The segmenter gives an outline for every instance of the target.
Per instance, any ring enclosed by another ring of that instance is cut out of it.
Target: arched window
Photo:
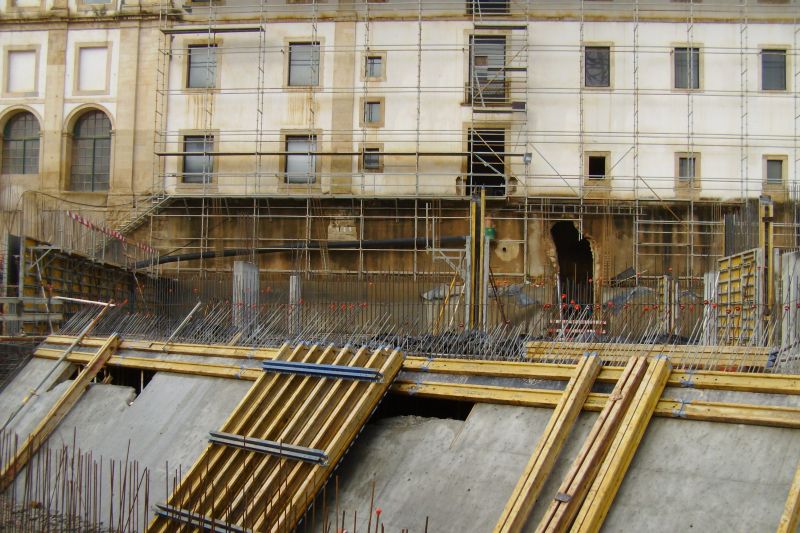
[[[107,116],[102,111],[89,111],[81,116],[76,123],[73,130],[71,166],[71,191],[106,191],[109,187],[109,178],[111,143],[111,124]]]
[[[2,174],[37,174],[39,167],[39,157],[40,129],[39,122],[31,112],[22,112],[15,115],[8,120],[3,131],[2,164]]]

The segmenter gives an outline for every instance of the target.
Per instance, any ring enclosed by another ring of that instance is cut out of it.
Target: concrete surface
[[[108,484],[109,461],[137,461],[140,474],[147,468],[150,472],[149,497],[150,504],[163,502],[167,498],[165,480],[167,463],[172,477],[178,469],[185,473],[206,446],[209,431],[219,429],[249,388],[252,382],[161,373],[157,373],[137,398],[132,388],[113,385],[93,384],[57,428],[49,440],[50,449],[57,449],[64,445],[72,447],[74,442],[77,449],[85,452],[91,450],[95,461],[102,457],[105,482],[102,492],[104,499],[110,492]],[[22,424],[35,423],[69,384],[66,380],[43,396],[21,420]],[[24,471],[18,475],[17,495],[21,497],[22,485],[20,481],[26,477]],[[138,523],[144,523],[143,508]]]
[[[428,516],[430,532],[491,531],[529,458],[552,412],[548,409],[476,404],[466,421],[411,417],[399,417],[380,420],[367,426],[339,469],[339,513],[347,511],[347,526],[352,526],[352,510],[358,510],[360,529],[365,528],[373,478],[375,482],[375,505],[382,508],[381,520],[391,532],[406,528],[421,532]],[[609,532],[694,531],[750,532],[775,530],[800,454],[800,431],[784,429],[670,419],[653,419],[602,529]],[[593,413],[582,413],[527,524],[526,531],[533,533],[597,416]],[[328,509],[335,509],[335,499],[329,490]]]
[[[23,400],[33,389],[39,385],[51,369],[57,368],[40,389],[38,395],[32,396],[7,427],[6,433],[16,434],[20,441],[25,439],[38,422],[39,413],[46,413],[58,397],[48,393],[49,389],[70,375],[74,370],[74,365],[64,362],[59,364],[54,360],[47,360],[32,358],[20,371],[14,378],[0,393],[0,426],[4,425],[15,410],[21,405]]]

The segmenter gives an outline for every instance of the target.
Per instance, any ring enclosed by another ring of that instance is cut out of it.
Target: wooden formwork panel
[[[212,442],[196,462],[148,528],[149,532],[169,532],[190,529],[212,529],[218,531],[291,531],[295,527],[390,386],[400,369],[403,357],[398,351],[343,348],[301,345],[293,347],[286,345],[278,351],[275,361],[316,368],[351,368],[379,372],[382,376],[380,382],[288,373],[262,373],[220,430],[220,434],[236,436],[243,447]],[[292,458],[290,450],[304,449],[325,459],[317,462]],[[246,448],[250,443],[269,442],[279,447],[279,453],[266,453]]]
[[[718,260],[717,305],[716,328],[718,344],[745,344],[759,338],[761,330],[760,316],[764,299],[762,294],[764,259],[762,249],[753,249],[735,255],[724,257]]]

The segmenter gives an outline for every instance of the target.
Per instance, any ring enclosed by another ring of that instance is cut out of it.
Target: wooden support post
[[[631,462],[668,380],[671,369],[669,361],[665,356],[656,356],[649,364],[644,377],[613,441],[571,530],[575,532],[597,532],[602,525]]]
[[[568,383],[559,402],[556,406],[535,450],[522,474],[495,527],[495,533],[516,533],[522,530],[535,504],[545,482],[548,478],[563,447],[582,409],[584,403],[600,370],[600,361],[596,354],[583,356],[578,364],[574,375]]]
[[[795,533],[800,519],[800,465],[799,463],[787,498],[784,510],[777,529],[777,533]]]
[[[12,482],[19,471],[25,466],[81,397],[91,381],[103,367],[119,344],[119,337],[113,333],[98,350],[93,358],[29,435],[16,454],[5,467],[0,475],[0,492],[5,491]]]
[[[547,512],[538,525],[537,533],[550,533],[566,531],[573,521],[608,450],[611,440],[623,418],[635,392],[641,381],[647,365],[647,357],[635,357],[630,360],[594,425],[561,485]]]

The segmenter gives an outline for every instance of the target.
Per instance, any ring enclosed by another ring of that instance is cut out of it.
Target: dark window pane
[[[762,63],[762,90],[786,90],[786,50],[763,50],[761,55]]]
[[[610,87],[610,47],[587,47],[585,50],[585,86],[590,87]]]
[[[39,146],[39,137],[40,133],[38,120],[31,113],[23,112],[14,116],[7,122],[3,131],[3,150],[2,173],[7,174],[38,174]]]
[[[383,60],[382,56],[368,56],[366,62],[366,77],[373,78],[377,78],[383,76]]]
[[[469,181],[468,194],[477,194],[481,188],[485,189],[488,196],[504,196],[506,192],[505,187],[506,182],[505,171],[505,129],[470,129],[469,148],[470,156],[468,169],[469,173]]]
[[[679,157],[679,179],[691,181],[692,179],[696,177],[696,157]]]
[[[199,45],[188,47],[188,65],[187,88],[212,88],[216,86],[216,70],[217,66],[216,49],[216,45]]]
[[[213,151],[213,146],[214,140],[213,136],[204,136],[188,136],[184,137],[184,152],[190,153],[190,151],[199,155],[185,155],[183,165],[183,181],[186,183],[210,183],[213,166],[213,157],[207,153]]]
[[[371,170],[380,169],[381,164],[380,159],[381,157],[377,148],[365,148],[363,155],[363,168]]]
[[[364,122],[369,124],[372,123],[378,123],[381,119],[381,115],[380,102],[366,102],[364,109]]]
[[[483,15],[492,15],[505,14],[509,13],[509,0],[468,0],[468,11],[470,14]]]
[[[588,156],[588,174],[589,178],[598,179],[603,179],[606,175],[606,158],[603,156]]]
[[[767,160],[767,184],[783,184],[783,160],[775,159]]]
[[[289,75],[288,84],[291,86],[317,86],[319,83],[319,70],[320,56],[319,43],[291,43],[289,46]]]
[[[674,72],[675,88],[688,89],[699,89],[700,85],[699,52],[699,48],[674,48]]]
[[[71,172],[71,189],[77,191],[103,191],[108,190],[109,184],[111,136],[111,124],[108,118],[102,111],[90,111],[81,116],[76,123],[73,130]]]

